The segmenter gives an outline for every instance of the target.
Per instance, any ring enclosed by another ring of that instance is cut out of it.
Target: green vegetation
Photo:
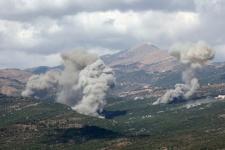
[[[109,102],[104,113],[107,119],[94,118],[78,114],[66,106],[60,104],[19,98],[0,96],[0,149],[8,150],[15,149],[54,149],[88,150],[101,149],[123,149],[128,150],[143,149],[169,149],[173,150],[192,149],[221,149],[225,148],[225,102],[221,101],[206,104],[188,109],[185,108],[183,104],[164,105],[154,106],[150,105],[155,99],[146,99],[137,101],[126,99],[108,99]]]

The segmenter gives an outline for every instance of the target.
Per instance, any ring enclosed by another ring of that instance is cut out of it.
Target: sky
[[[138,44],[147,42],[163,49],[167,49],[176,43],[205,41],[217,51],[216,60],[221,61],[225,60],[225,0],[0,0],[0,68],[27,68],[44,65],[54,66],[60,63],[60,53],[77,49],[90,51],[102,55],[132,48]]]

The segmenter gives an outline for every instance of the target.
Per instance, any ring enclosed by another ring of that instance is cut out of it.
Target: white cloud
[[[7,54],[11,54],[15,52],[19,55],[35,57],[42,59],[47,55],[53,55],[62,51],[81,49],[98,52],[100,55],[118,50],[128,49],[134,45],[145,42],[150,42],[161,48],[167,48],[177,42],[193,42],[201,40],[205,41],[214,47],[218,45],[225,45],[225,33],[223,35],[225,23],[225,2],[222,0],[173,0],[169,1],[165,0],[152,1],[138,0],[109,0],[105,1],[101,0],[54,0],[54,2],[51,0],[0,0],[0,54],[6,57]],[[7,66],[18,66],[16,62],[18,60],[22,66],[22,56],[14,59],[15,65],[10,65],[14,63],[6,60],[9,64],[4,63],[5,59],[0,59],[0,64]]]
[[[225,45],[218,45],[213,48],[216,50],[216,56],[215,56],[217,61],[225,61]]]
[[[183,1],[177,0],[159,0],[155,1],[151,0],[147,1],[148,0],[15,0],[0,0],[0,7],[1,5],[0,14],[0,18],[12,19],[17,20],[30,20],[34,17],[43,16],[49,16],[57,18],[61,16],[74,14],[78,12],[92,12],[96,11],[119,10],[124,11],[131,10],[139,11],[152,9],[153,10],[173,11],[182,10],[189,11],[194,9],[194,4],[193,0],[181,0]]]
[[[21,68],[26,69],[24,68],[29,68],[37,66],[55,66],[60,64],[61,63],[61,59],[60,54],[43,55],[33,54],[28,54],[24,52],[18,51],[13,51],[15,52],[9,51],[0,51],[0,68]]]
[[[124,49],[143,41],[151,41],[154,43],[160,43],[173,41],[189,32],[199,24],[198,17],[195,13],[185,12],[179,12],[165,13],[158,11],[152,11],[138,12],[130,11],[126,12],[114,11],[108,11],[104,12],[92,12],[90,13],[84,12],[73,15],[67,15],[60,19],[42,18],[37,19],[31,23],[23,22],[1,20],[2,24],[0,28],[0,34],[3,36],[0,39],[5,45],[0,46],[1,50],[16,50],[21,49],[25,51],[30,51],[38,53],[54,53],[62,50],[79,48],[81,47],[89,49],[95,47],[99,47],[105,49]]]

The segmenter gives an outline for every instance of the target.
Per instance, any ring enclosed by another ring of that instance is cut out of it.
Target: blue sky
[[[59,55],[61,52],[79,49],[95,52],[101,55],[130,48],[141,43],[149,42],[163,49],[167,49],[172,45],[182,42],[195,42],[201,40],[206,42],[217,51],[217,55],[216,60],[222,61],[225,57],[225,1],[223,0],[15,0],[0,0],[0,68],[15,67],[24,68],[42,65],[47,65],[54,66],[61,62]]]

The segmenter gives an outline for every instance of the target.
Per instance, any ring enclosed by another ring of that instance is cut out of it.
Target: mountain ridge
[[[167,51],[159,49],[159,48],[153,45],[148,43],[144,43],[144,44],[139,45],[131,49],[122,51],[111,55],[106,55],[102,57],[102,58],[105,63],[113,68],[117,68],[123,66],[131,66],[135,67],[140,70],[144,70],[148,72],[164,72],[173,69],[176,65],[176,59],[169,55]]]
[[[182,68],[176,60],[176,59],[169,55],[167,51],[159,49],[159,48],[149,43],[145,43],[137,46],[131,49],[118,52],[114,54],[102,56],[103,61],[113,69],[115,73],[115,77],[117,81],[117,86],[114,91],[111,91],[112,94],[118,95],[118,93],[129,91],[145,87],[145,86],[168,87],[172,86],[176,83],[181,82],[180,76]],[[35,74],[41,74],[51,70],[59,69],[63,69],[63,65],[54,67],[42,66],[30,68],[24,70],[16,69],[4,69],[0,70],[0,93],[10,96],[18,96],[24,88],[29,77]],[[205,68],[206,72],[201,74],[203,76],[213,72],[217,72],[212,80],[219,81],[225,76],[221,68],[224,68],[225,63],[213,63],[213,67],[207,66]],[[204,78],[209,78],[208,76]]]

